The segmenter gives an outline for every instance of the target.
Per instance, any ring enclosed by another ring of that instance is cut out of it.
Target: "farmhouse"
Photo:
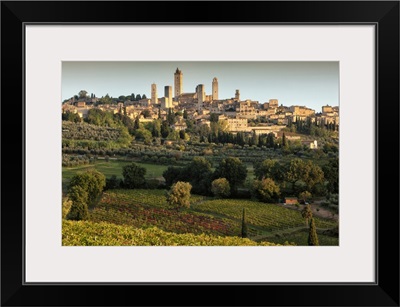
[[[284,202],[286,204],[298,204],[298,200],[297,197],[285,197]]]

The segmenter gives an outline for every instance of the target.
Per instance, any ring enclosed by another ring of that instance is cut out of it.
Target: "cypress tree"
[[[247,225],[245,219],[245,208],[243,208],[242,221],[242,225],[241,234],[242,238],[247,238],[248,236],[248,232]]]
[[[310,223],[309,232],[308,241],[308,245],[311,246],[318,246],[319,244],[318,238],[316,230],[315,221],[314,223],[314,218],[311,218]]]
[[[282,140],[282,147],[284,147],[285,149],[286,145],[286,138],[285,133],[283,133]]]

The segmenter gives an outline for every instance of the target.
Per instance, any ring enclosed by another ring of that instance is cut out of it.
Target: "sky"
[[[174,73],[177,67],[183,72],[183,93],[194,92],[197,84],[204,84],[206,94],[211,95],[212,81],[214,77],[218,77],[219,93],[219,99],[227,99],[235,96],[235,90],[240,89],[240,100],[250,99],[264,103],[271,99],[278,99],[280,105],[289,106],[296,105],[309,107],[319,112],[324,105],[339,106],[339,62],[279,62],[219,61],[181,62],[177,61],[169,62],[77,62],[62,62],[62,101],[78,94],[80,90],[86,90],[90,96],[91,92],[99,98],[108,94],[113,97],[118,97],[122,95],[145,94],[150,99],[151,93],[151,84],[156,83],[159,98],[164,96],[164,86],[169,85],[174,88]]]

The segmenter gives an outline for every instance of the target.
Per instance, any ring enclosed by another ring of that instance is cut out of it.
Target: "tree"
[[[171,207],[179,209],[182,208],[190,208],[190,199],[191,195],[190,192],[192,187],[190,183],[186,182],[179,181],[172,185],[172,186],[170,190],[167,195],[167,202]]]
[[[81,98],[86,98],[87,97],[87,93],[89,93],[85,90],[81,90],[78,94],[80,99]]]
[[[147,97],[144,93],[142,96],[142,99],[147,99]]]
[[[134,123],[134,130],[136,130],[140,128],[140,121],[139,116],[140,115],[136,116]]]
[[[213,176],[215,179],[220,178],[225,178],[229,181],[231,192],[234,196],[236,194],[238,185],[243,184],[247,176],[247,169],[240,159],[235,157],[227,157],[229,158],[222,159],[215,171]]]
[[[161,135],[161,124],[160,120],[154,120],[153,123],[151,132],[153,137],[160,137]]]
[[[313,196],[312,195],[309,191],[304,191],[300,193],[299,194],[299,200],[300,198],[303,202],[304,203]]]
[[[286,142],[286,138],[285,133],[283,133],[282,138],[282,147],[285,148],[287,144]]]
[[[135,131],[135,135],[136,139],[144,140],[146,142],[150,141],[152,136],[151,132],[144,128],[140,128]]]
[[[220,178],[213,180],[211,184],[211,190],[212,192],[216,197],[223,198],[229,197],[230,193],[230,188],[228,180],[225,178]]]
[[[180,139],[184,140],[186,135],[184,130],[180,130],[179,133],[179,135]]]
[[[69,220],[87,220],[89,217],[88,206],[87,204],[88,194],[85,190],[85,189],[79,186],[73,186],[68,192],[68,196],[72,203],[70,210],[67,215],[66,218]]]
[[[188,113],[186,109],[183,111],[183,117],[184,119],[188,119]]]
[[[313,214],[311,208],[311,207],[308,203],[307,206],[306,204],[301,212],[303,219],[304,217],[306,221],[306,225],[310,225],[308,223],[309,220],[313,218]]]
[[[280,194],[280,190],[279,188],[271,178],[265,178],[261,180],[254,180],[252,188],[252,193],[254,197],[263,202],[270,203],[268,202],[273,202],[277,201]]]
[[[282,167],[277,160],[273,159],[266,159],[261,162],[255,163],[254,164],[254,175],[255,175],[257,179],[261,180],[264,178],[270,178],[278,182],[283,180]]]
[[[184,168],[184,172],[186,175],[186,180],[191,183],[193,188],[192,192],[195,194],[206,195],[210,195],[212,177],[212,173],[211,164],[206,158],[202,157],[194,157],[191,163],[190,163]]]
[[[339,193],[339,162],[338,158],[334,158],[329,161],[327,165],[323,166],[323,169],[324,177],[327,181],[327,189],[330,193],[334,193],[335,194]]]
[[[311,218],[310,223],[309,232],[308,241],[308,245],[311,246],[319,246],[319,242],[318,238],[315,224],[314,219],[315,218]]]
[[[136,163],[132,163],[123,167],[123,172],[122,172],[124,180],[124,186],[131,189],[144,187],[146,182],[145,179],[146,169],[137,165]]]
[[[172,108],[169,108],[168,110],[167,117],[167,121],[169,125],[173,125],[175,122],[175,115],[173,111],[172,112]]]
[[[217,123],[219,118],[219,115],[215,113],[211,113],[210,116],[210,122],[214,122]]]
[[[163,138],[167,138],[170,132],[170,130],[169,125],[167,121],[163,121],[162,123],[160,133],[161,131],[161,135]]]
[[[285,173],[284,176],[285,181],[286,181],[292,184],[292,191],[295,191],[295,186],[298,181],[303,180],[304,180],[307,175],[309,171],[308,169],[308,165],[302,160],[298,158],[296,158],[291,160]]]
[[[246,222],[245,218],[246,220],[245,212],[246,214],[245,208],[243,208],[242,217],[241,235],[242,238],[247,238],[248,236],[248,230]]]
[[[77,174],[71,178],[68,188],[68,193],[76,186],[82,188],[87,194],[87,198],[84,202],[89,206],[93,205],[98,198],[101,194],[105,186],[106,180],[104,174],[101,173],[94,169],[90,169],[82,173]]]
[[[268,132],[267,139],[267,147],[270,148],[274,148],[275,146],[275,136],[271,131],[269,134]]]
[[[151,118],[151,113],[149,109],[146,109],[140,113],[146,118]]]
[[[188,180],[187,178],[183,178],[185,174],[184,168],[180,167],[176,167],[170,166],[163,172],[162,176],[164,177],[166,186],[169,188],[171,186],[175,183],[179,181],[188,181]],[[187,180],[183,180],[186,179],[187,179]]]
[[[139,94],[137,94],[135,98],[135,101],[138,101],[142,99],[141,95]]]
[[[116,175],[112,175],[110,178],[106,178],[106,185],[104,189],[106,190],[111,189],[116,189],[120,188],[121,184],[121,180],[116,177]]]

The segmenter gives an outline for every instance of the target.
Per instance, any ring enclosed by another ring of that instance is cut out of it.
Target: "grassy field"
[[[124,166],[129,164],[132,162],[118,161],[114,160],[110,160],[109,162],[102,161],[98,161],[94,164],[90,165],[83,165],[75,167],[62,167],[62,178],[63,190],[64,192],[67,185],[70,180],[76,173],[80,171],[84,171],[91,168],[94,168],[105,175],[108,178],[115,174],[118,178],[122,178],[122,170]],[[158,178],[162,178],[162,174],[168,167],[164,165],[157,165],[142,163],[135,163],[140,166],[146,168],[146,179]]]

